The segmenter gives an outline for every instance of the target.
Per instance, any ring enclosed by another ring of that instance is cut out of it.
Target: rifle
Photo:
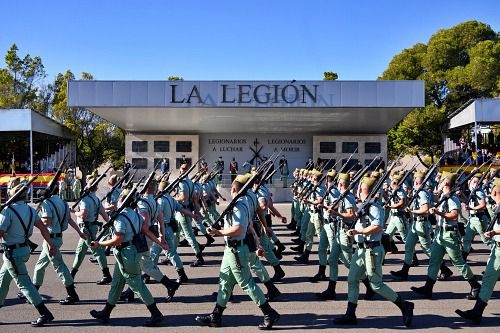
[[[317,186],[317,185],[313,185],[310,181],[308,185],[304,187],[303,191],[299,194],[299,199],[306,197],[312,192],[316,190]],[[324,170],[328,164],[331,160],[330,158],[328,161],[328,162],[322,164],[322,169],[319,171],[323,174]],[[320,184],[326,176],[327,175],[322,175],[322,177],[319,182],[318,185]]]
[[[24,191],[28,189],[28,188],[37,178],[40,174],[36,174],[38,175],[33,176],[29,181],[22,185],[20,189],[9,198],[5,203],[0,205],[0,213],[7,207],[19,200]]]
[[[153,170],[151,172],[146,179],[146,180],[140,190],[138,190],[138,191],[141,196],[145,194],[150,184],[154,178],[156,170],[159,165],[158,163]]]
[[[178,184],[188,176],[190,172],[192,172],[196,166],[203,157],[203,156],[187,170],[179,176],[170,184],[164,189],[156,194],[155,199],[157,199],[161,197],[165,194],[169,193],[178,186]]]
[[[46,188],[43,192],[41,198],[39,198],[34,202],[39,204],[38,205],[36,209],[38,212],[41,207],[41,203],[52,195],[59,179],[63,171],[63,168],[66,162],[66,161],[69,154],[68,152],[66,155],[59,165],[53,178],[49,183]]]
[[[493,159],[489,159],[482,164],[478,167],[474,168],[461,182],[452,187],[451,191],[448,193],[443,195],[442,197],[434,207],[439,207],[442,203],[450,198],[453,194],[461,189],[463,185],[467,183],[475,174],[479,172],[481,168],[492,160]]]
[[[367,165],[356,173],[353,178],[350,182],[348,187],[345,192],[341,193],[339,197],[333,202],[332,207],[334,207],[350,193],[356,184],[363,176],[369,168],[371,168],[372,164],[376,162],[380,157],[381,156],[378,156],[370,162],[371,163]],[[326,198],[331,192],[332,188],[329,188],[321,199],[319,204],[322,204]]]
[[[416,198],[417,198],[419,193],[425,189],[426,184],[430,179],[433,175],[435,171],[439,166],[439,164],[444,154],[443,154],[439,160],[435,163],[427,170],[423,180],[422,181],[419,188],[408,202],[407,207],[411,207],[411,205]]]
[[[126,189],[124,188],[129,188],[137,172],[137,169],[135,169],[131,176],[129,178],[127,182],[123,184],[123,188]]]
[[[143,176],[139,181],[139,182],[135,184],[128,194],[117,208],[115,211],[111,212],[109,221],[103,225],[100,232],[93,241],[99,241],[103,237],[108,234],[108,230],[113,224],[116,219],[126,207],[128,207],[130,201],[133,200],[135,201],[136,195],[137,197],[139,183],[144,180],[145,176]]]
[[[402,178],[398,183],[397,187],[400,188],[405,182],[408,178],[414,171],[416,169],[417,163],[409,170],[407,170]],[[396,196],[397,191],[393,191],[387,202],[390,204],[391,200],[394,200]]]
[[[239,199],[246,195],[247,191],[253,187],[259,177],[262,178],[262,169],[258,169],[256,173],[252,175],[250,179],[246,182],[234,197],[223,212],[221,213],[219,217],[212,226],[212,228],[219,229],[221,228],[221,223],[225,217],[227,215],[231,212]]]
[[[101,202],[104,202],[105,200],[108,202],[110,202],[112,193],[117,189],[121,187],[125,180],[132,170],[132,168],[127,171],[107,193],[101,200]]]
[[[375,200],[375,197],[378,193],[383,184],[392,170],[395,166],[398,160],[394,160],[394,161],[390,167],[379,180],[376,184],[372,189],[367,197],[363,202],[356,212],[356,218],[352,224],[351,225],[351,229],[354,224],[356,220],[367,214],[369,206],[373,204]]]
[[[76,208],[83,198],[87,196],[91,193],[90,190],[92,188],[97,186],[101,180],[105,177],[107,172],[113,167],[111,166],[109,166],[98,178],[93,181],[90,185],[86,186],[81,195],[73,205],[71,208],[73,210]]]

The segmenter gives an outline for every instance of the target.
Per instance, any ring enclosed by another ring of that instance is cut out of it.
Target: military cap
[[[376,171],[373,171],[370,176],[374,178],[376,178],[380,177],[380,172]]]
[[[492,168],[491,167],[490,172],[495,173],[499,170],[496,168]]]
[[[455,182],[457,178],[457,174],[451,172],[443,171],[442,174],[442,179],[446,179],[451,180],[449,181],[453,183]]]
[[[362,178],[361,182],[362,184],[366,184],[370,189],[372,188],[376,181],[376,179],[372,177],[366,177]]]
[[[401,175],[397,174],[399,175],[394,175],[392,178],[392,180],[398,182],[402,179],[402,175]]]
[[[500,186],[500,178],[496,177],[498,178],[495,178],[494,183],[493,181],[493,186]]]
[[[349,181],[350,179],[350,178],[349,174],[345,173],[339,173],[339,177],[337,177],[341,180]]]
[[[93,175],[87,175],[86,180],[87,184],[89,184],[93,182],[94,180],[94,179]]]
[[[479,172],[477,173],[472,177],[475,178],[481,178],[482,177],[482,173]]]
[[[180,169],[187,169],[188,168],[188,164],[186,163],[184,163],[180,165]]]
[[[315,176],[321,177],[322,176],[322,172],[318,170],[314,169],[313,168],[312,174]]]
[[[17,184],[17,185],[10,189],[9,191],[9,195],[12,196],[19,190],[21,189],[23,185],[21,184]]]
[[[161,191],[162,191],[168,186],[169,182],[164,180],[159,182],[158,190]]]
[[[337,173],[336,170],[330,170],[327,174],[327,176],[331,177],[335,177]]]
[[[415,172],[415,177],[421,178],[425,177],[425,173],[423,171],[419,170],[420,171]]]
[[[240,175],[236,176],[236,177],[234,181],[239,183],[243,185],[247,182],[249,178],[245,175]]]
[[[381,174],[384,173],[385,170],[382,168],[381,168],[377,171]]]
[[[117,180],[118,176],[115,174],[113,175],[111,175],[109,179],[109,181]]]

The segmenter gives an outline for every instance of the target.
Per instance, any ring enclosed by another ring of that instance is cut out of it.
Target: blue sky
[[[496,31],[500,30],[500,0],[452,1],[357,0],[347,1],[305,0],[229,1],[223,0],[132,1],[128,0],[36,1],[3,1],[0,25],[0,53],[3,57],[11,44],[16,43],[22,56],[27,54],[41,56],[50,81],[58,73],[70,69],[78,76],[83,70],[92,73],[96,79],[164,80],[171,75],[181,76],[187,80],[309,80],[322,79],[324,71],[336,71],[342,80],[371,80],[382,74],[392,57],[403,49],[420,42],[426,42],[438,29],[447,28],[467,20],[476,20],[489,24]]]

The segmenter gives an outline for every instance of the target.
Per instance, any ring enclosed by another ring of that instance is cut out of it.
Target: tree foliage
[[[42,61],[40,57],[32,57],[28,54],[22,58],[18,55],[18,48],[16,44],[13,44],[6,53],[5,60],[6,68],[0,68],[0,108],[10,108],[15,109],[28,108],[42,113],[47,114],[49,108],[51,95],[50,91],[50,87],[43,84],[46,74]]]
[[[500,96],[500,38],[498,33],[492,30],[490,26],[476,21],[467,21],[448,29],[439,30],[429,40],[427,44],[418,43],[393,57],[388,67],[379,79],[386,80],[425,80],[425,108],[414,110],[388,133],[390,152],[428,153],[435,152],[441,147],[443,126],[447,120],[446,114],[455,110],[471,99],[486,97],[495,97]]]
[[[337,80],[338,78],[338,74],[335,72],[325,71],[327,72],[324,72],[323,80]]]
[[[69,70],[62,74],[58,74],[53,85],[54,94],[52,112],[52,116],[71,130],[77,139],[76,144],[78,161],[77,162],[81,170],[84,175],[90,173],[106,161],[111,161],[117,166],[123,164],[124,140],[125,132],[119,128],[96,115],[85,108],[69,108],[67,105],[67,81],[75,79],[74,74]],[[81,80],[93,80],[92,75],[88,73],[82,73]]]

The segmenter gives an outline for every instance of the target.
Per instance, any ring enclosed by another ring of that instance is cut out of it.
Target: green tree
[[[335,72],[331,72],[328,71],[324,72],[323,80],[337,80],[338,78],[338,74]]]
[[[425,80],[425,108],[412,110],[399,124],[389,131],[388,135],[389,147],[390,152],[400,152],[415,153],[420,158],[419,153],[434,155],[441,148],[443,127],[447,120],[446,115],[458,108],[469,100],[475,98],[500,96],[500,41],[499,34],[483,23],[475,21],[467,21],[448,29],[439,30],[429,40],[427,44],[418,43],[393,57],[388,67],[379,79],[386,80]]]
[[[46,114],[49,109],[51,95],[50,94],[50,87],[43,86],[43,81],[46,77],[46,73],[41,58],[37,56],[33,58],[28,54],[23,58],[19,58],[17,44],[13,44],[6,53],[5,60],[6,68],[0,68],[0,108],[28,108]]]
[[[178,76],[170,76],[166,79],[169,81],[176,81],[183,80],[183,78]]]
[[[84,108],[69,108],[67,105],[67,81],[75,79],[74,74],[69,70],[62,74],[58,74],[53,85],[54,95],[52,106],[52,114],[53,118],[60,122],[71,130],[76,137],[77,163],[81,170],[85,181],[85,175],[92,172],[105,162],[110,161],[116,166],[123,166],[124,158],[124,145],[125,131],[110,123]],[[88,73],[82,73],[81,80],[93,80],[92,75]]]

